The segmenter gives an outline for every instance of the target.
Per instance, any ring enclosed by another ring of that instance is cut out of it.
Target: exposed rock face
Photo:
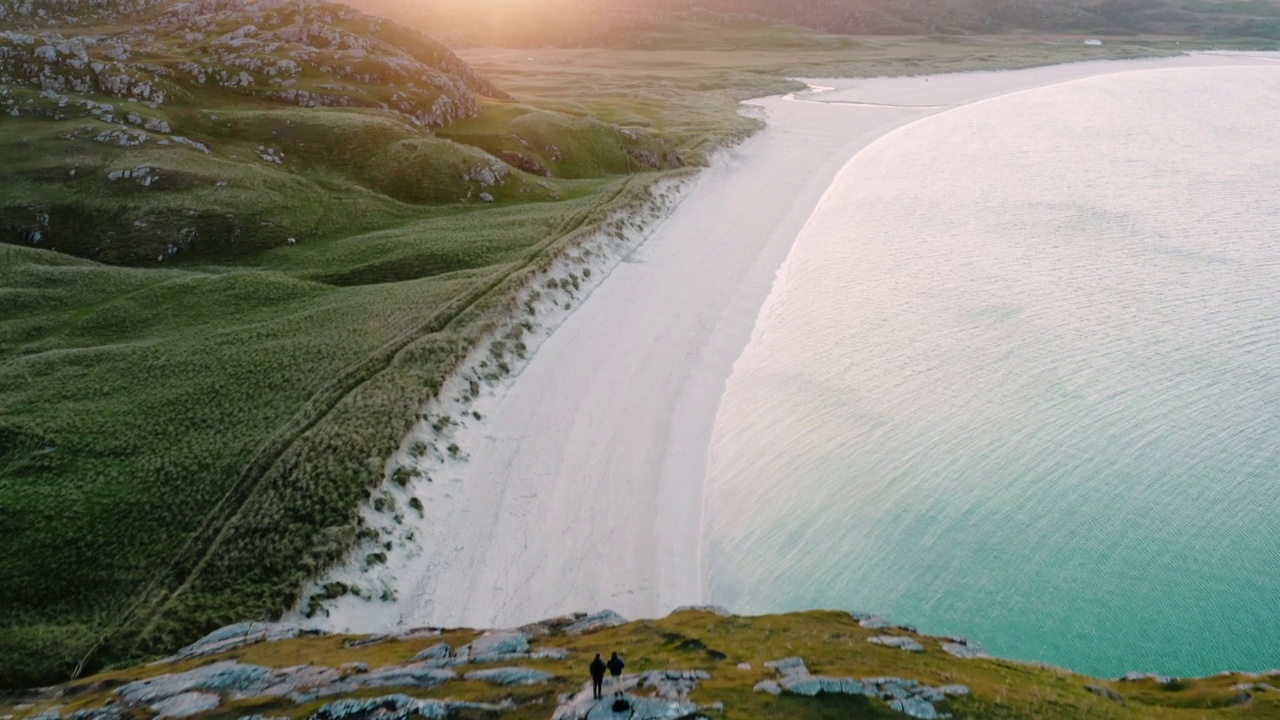
[[[466,680],[475,680],[488,682],[500,685],[530,685],[544,683],[554,677],[551,673],[527,668],[509,667],[502,667],[498,668],[491,668],[469,672],[464,676]]]
[[[329,695],[373,688],[401,687],[425,689],[436,687],[457,677],[456,673],[450,670],[432,667],[425,663],[417,663],[404,666],[395,666],[380,668],[350,677],[336,683],[320,688],[319,695]]]
[[[864,695],[884,700],[895,710],[911,717],[927,720],[942,717],[932,703],[944,701],[947,696],[960,696],[969,694],[969,688],[962,685],[948,685],[940,687],[922,686],[918,681],[890,676],[870,677],[858,679],[811,675],[802,658],[789,657],[776,661],[766,662],[765,666],[778,672],[782,677],[777,681],[764,680],[756,684],[755,691],[777,695],[785,692],[806,696],[815,696],[820,693],[835,694]]]
[[[609,697],[599,700],[593,698],[590,683],[585,684],[579,693],[562,696],[560,704],[553,713],[553,720],[596,720],[622,718],[633,720],[664,720],[691,716],[699,710],[699,706],[688,700],[688,692],[695,688],[700,680],[710,679],[710,675],[704,671],[671,670],[650,672],[642,675],[624,675],[622,679],[624,694],[619,705],[620,711],[614,711],[615,698]],[[651,688],[658,691],[652,696],[639,695],[640,690]]]
[[[193,691],[227,692],[235,694],[256,694],[273,684],[273,671],[262,666],[240,664],[234,661],[222,661],[182,673],[165,675],[124,685],[116,691],[127,702],[134,705],[147,705]]]
[[[963,659],[972,659],[990,657],[983,650],[981,644],[958,636],[951,636],[941,643],[941,648],[947,653],[953,656]]]
[[[214,694],[194,691],[177,695],[155,703],[151,707],[157,714],[157,718],[178,717],[185,717],[216,708],[221,702],[220,697]]]
[[[526,653],[529,649],[528,637],[522,632],[518,631],[498,631],[484,634],[468,645],[458,649],[458,656],[468,655],[477,661],[481,658],[487,657]]]
[[[685,612],[704,612],[713,614],[722,617],[728,617],[732,614],[725,608],[718,605],[689,605],[677,607],[671,614],[675,614]]]
[[[912,638],[905,636],[876,636],[866,639],[871,643],[913,652],[923,652],[924,648],[920,643]]]
[[[218,653],[259,642],[288,639],[296,637],[304,632],[302,628],[292,624],[258,623],[249,622],[236,624],[222,628],[209,634],[192,644],[179,650],[175,657],[179,659],[185,659]],[[141,169],[143,177],[150,174],[149,168],[136,168],[132,171],[122,171],[122,177],[139,177],[138,172]]]
[[[582,634],[592,632],[600,629],[622,625],[627,622],[623,617],[611,610],[604,610],[582,618],[567,627],[564,631],[570,634]]]
[[[425,661],[445,658],[449,657],[451,650],[450,644],[444,643],[439,643],[421,651],[415,657],[415,659]]]
[[[400,694],[367,699],[344,699],[325,705],[312,715],[308,720],[406,720],[417,717],[433,720],[442,720],[462,711],[484,711],[499,712],[509,706],[467,702],[445,701],[429,699],[421,700]]]

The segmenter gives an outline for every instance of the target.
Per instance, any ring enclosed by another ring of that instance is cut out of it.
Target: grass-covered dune
[[[867,616],[827,611],[753,617],[730,616],[714,609],[683,610],[663,619],[625,623],[606,614],[560,618],[509,632],[427,629],[379,637],[298,634],[297,629],[240,626],[165,662],[117,670],[0,702],[0,718],[142,718],[164,713],[219,720],[250,716],[317,720],[389,717],[523,718],[903,718],[1192,719],[1280,717],[1280,671],[1260,676],[1232,672],[1195,680],[1135,675],[1129,680],[1101,680],[1050,667],[985,657],[959,658],[947,649],[972,656],[976,646],[957,639],[929,637]],[[610,700],[591,702],[587,666],[597,652],[608,658],[613,651],[624,657],[627,710],[613,715]],[[266,631],[286,639],[262,640]]]

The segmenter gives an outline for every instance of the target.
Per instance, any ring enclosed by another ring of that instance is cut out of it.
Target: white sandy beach
[[[1248,62],[1230,55],[1200,55],[1162,60],[1091,62],[1026,70],[867,80],[812,80],[829,91],[763,99],[748,103],[768,124],[767,129],[722,156],[698,177],[681,203],[546,337],[517,375],[474,405],[484,418],[457,430],[457,441],[468,459],[450,465],[451,477],[439,477],[413,490],[426,508],[423,518],[406,511],[415,547],[393,549],[380,581],[396,599],[383,603],[348,596],[334,603],[327,624],[336,629],[377,630],[398,626],[511,626],[573,611],[615,610],[628,618],[662,616],[678,605],[706,602],[701,554],[702,489],[710,438],[723,389],[794,240],[837,173],[866,145],[913,121],[987,98],[1105,73]],[[330,576],[349,580],[361,571],[353,565]]]

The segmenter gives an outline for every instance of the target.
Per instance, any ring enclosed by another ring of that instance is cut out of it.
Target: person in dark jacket
[[[613,652],[610,660],[606,665],[613,679],[614,696],[622,696],[622,686],[621,675],[625,665],[622,659],[618,656],[617,652]]]
[[[593,699],[600,699],[603,697],[602,690],[602,685],[606,670],[606,663],[601,659],[600,654],[596,654],[589,668],[593,684]]]

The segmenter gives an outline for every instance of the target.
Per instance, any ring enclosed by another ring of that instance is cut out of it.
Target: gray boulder
[[[551,647],[547,648],[542,648],[535,650],[530,653],[530,657],[534,659],[545,659],[562,660],[568,657],[569,651],[565,649],[556,647]]]
[[[451,646],[446,643],[438,643],[421,651],[415,656],[415,660],[421,661],[434,659],[447,658],[451,651]]]
[[[920,643],[912,638],[904,636],[875,636],[867,639],[870,643],[878,644],[883,646],[897,648],[905,651],[916,652],[923,652],[924,648]]]
[[[325,705],[310,716],[309,720],[408,720],[412,718],[423,718],[427,720],[444,720],[459,711],[474,710],[497,712],[510,709],[515,706],[508,702],[500,705],[427,699],[421,700],[400,694],[364,699],[355,698],[339,700]]]
[[[700,681],[710,679],[710,673],[700,670],[663,670],[644,673],[640,678],[639,687],[655,689],[656,696],[672,700],[680,700],[687,699],[689,693],[696,689]]]
[[[529,645],[527,636],[521,631],[500,631],[487,633],[477,638],[468,645],[460,648],[457,654],[461,656],[466,655],[474,658],[482,656],[497,656],[528,653]]]
[[[478,670],[467,673],[464,677],[467,680],[483,681],[501,685],[530,685],[544,683],[555,676],[551,673],[527,668],[511,667],[503,667]]]
[[[576,621],[565,629],[568,634],[577,635],[626,624],[626,620],[615,612],[608,609],[589,615]]]
[[[963,642],[955,642],[953,641],[940,643],[943,651],[955,657],[963,659],[971,659],[984,658],[988,657],[983,651],[980,644],[967,640]]]
[[[181,660],[217,653],[260,642],[294,638],[303,633],[303,629],[293,624],[245,622],[228,626],[215,631],[178,651],[175,658]],[[123,177],[129,177],[133,174],[124,170]]]
[[[778,683],[772,680],[762,680],[753,687],[753,690],[757,692],[766,692],[772,695],[781,695],[782,689]]]
[[[779,660],[766,662],[764,663],[765,667],[772,669],[784,675],[791,675],[800,674],[808,676],[809,672],[802,658],[793,656]]]
[[[889,700],[890,707],[910,717],[922,720],[936,720],[939,716],[933,704],[918,698],[908,697],[909,698],[893,699]]]
[[[202,690],[216,693],[231,692],[241,696],[249,696],[259,693],[274,684],[273,672],[265,667],[241,664],[235,661],[221,661],[182,673],[164,675],[124,685],[117,689],[117,693],[128,703],[134,705],[150,705],[162,700],[195,690]]]
[[[784,676],[780,683],[783,689],[791,693],[808,696],[814,696],[823,690],[822,680],[806,674],[802,675],[797,674],[793,675]]]
[[[216,708],[221,702],[220,697],[214,694],[196,691],[178,694],[160,701],[150,706],[157,714],[157,718],[175,717],[180,718],[186,717]]]
[[[372,688],[402,687],[424,689],[433,688],[458,677],[452,670],[429,667],[426,663],[415,663],[409,665],[378,668],[367,673],[350,676],[326,687],[319,688],[317,694],[323,696],[343,693]]]
[[[718,605],[688,605],[678,607],[669,614],[673,615],[685,612],[701,612],[708,613],[723,617],[727,617],[731,615],[729,611],[723,607]]]
[[[594,704],[586,716],[586,720],[671,720],[688,716],[697,711],[697,705],[686,701],[674,701],[656,698],[649,698],[626,695],[624,699],[628,708],[620,712],[614,712],[614,700],[608,697]]]

